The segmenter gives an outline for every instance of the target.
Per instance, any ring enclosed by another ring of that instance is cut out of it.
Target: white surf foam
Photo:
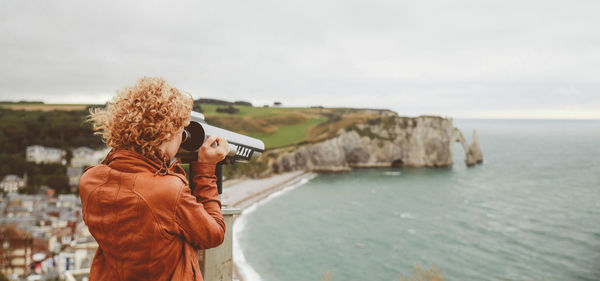
[[[414,217],[415,216],[407,212],[404,212],[400,214],[401,219],[402,218],[413,219]]]
[[[233,260],[237,267],[241,276],[244,281],[262,281],[260,276],[252,267],[248,262],[245,257],[239,242],[238,238],[246,226],[246,216],[256,210],[260,206],[275,198],[300,186],[305,184],[315,177],[317,174],[311,174],[310,176],[303,178],[298,182],[292,184],[278,191],[272,193],[262,200],[259,201],[246,208],[235,221],[233,227]]]

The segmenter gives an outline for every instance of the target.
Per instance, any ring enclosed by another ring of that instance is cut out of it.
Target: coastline
[[[315,176],[315,173],[300,171],[295,171],[275,175],[262,179],[255,179],[233,180],[224,182],[223,192],[221,200],[225,204],[242,210],[241,214],[235,217],[234,226],[238,226],[239,230],[234,230],[234,242],[233,275],[234,280],[246,281],[241,273],[243,271],[242,267],[249,266],[239,264],[240,262],[245,263],[245,258],[239,246],[236,247],[237,243],[235,236],[237,232],[241,232],[243,226],[237,224],[247,211],[253,210],[256,205],[272,196],[284,191],[288,188],[293,188],[302,184]]]

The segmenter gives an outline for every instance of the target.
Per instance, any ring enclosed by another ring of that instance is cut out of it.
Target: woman
[[[84,221],[99,245],[92,263],[89,280],[202,280],[195,250],[216,247],[224,240],[225,225],[220,211],[221,207],[216,186],[215,165],[227,155],[229,147],[225,139],[213,137],[207,139],[198,152],[198,161],[191,163],[190,168],[194,175],[193,182],[189,185],[184,171],[173,159],[181,143],[183,128],[189,123],[193,100],[159,78],[144,78],[135,85],[121,90],[105,108],[92,111],[89,118],[95,130],[112,150],[101,164],[86,170],[80,180],[80,192]]]

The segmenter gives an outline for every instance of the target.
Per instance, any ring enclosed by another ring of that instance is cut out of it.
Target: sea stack
[[[473,130],[473,140],[471,144],[466,151],[466,157],[465,161],[468,167],[469,166],[473,166],[475,165],[483,162],[483,159],[481,149],[479,145],[479,142],[477,134],[475,130]]]

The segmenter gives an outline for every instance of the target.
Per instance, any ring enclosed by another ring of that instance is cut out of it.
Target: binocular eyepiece
[[[184,130],[182,137],[182,142],[178,154],[184,160],[194,160],[194,153],[190,154],[190,152],[196,152],[202,145],[207,137],[214,136],[222,137],[228,140],[230,151],[226,158],[226,162],[246,162],[261,155],[264,151],[264,143],[260,140],[250,137],[229,131],[224,129],[209,125],[204,120],[204,114],[192,111],[190,123]]]
[[[191,133],[190,133],[186,130],[184,129],[183,133],[182,134],[182,144],[186,143],[187,140],[191,138]]]

